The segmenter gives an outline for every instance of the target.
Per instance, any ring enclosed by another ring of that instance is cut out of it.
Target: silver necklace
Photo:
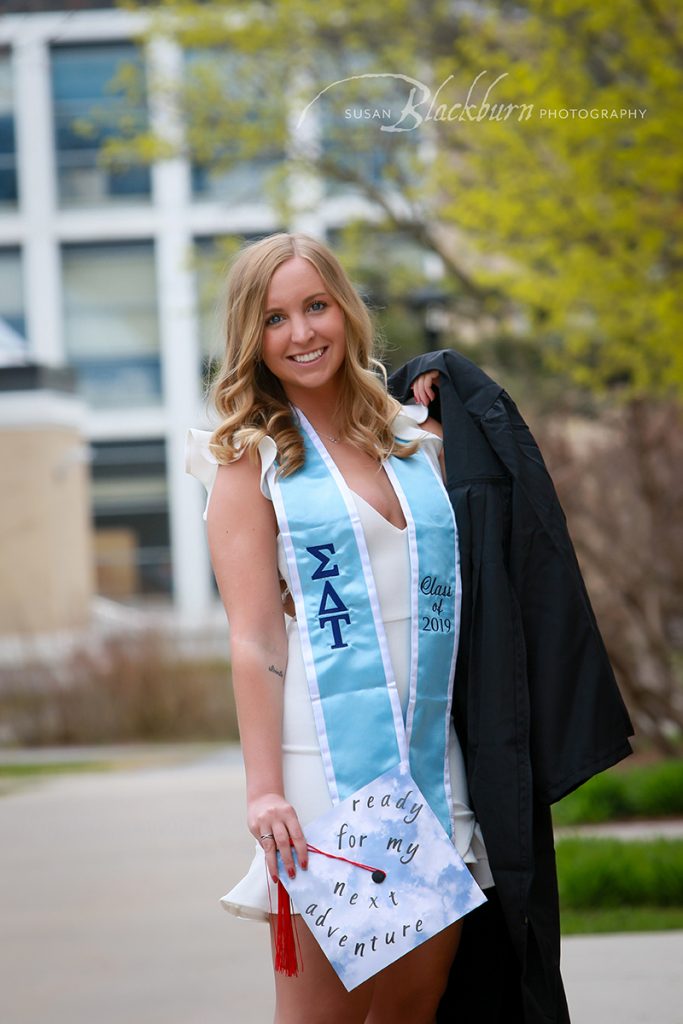
[[[339,437],[330,435],[325,432],[318,429],[314,427],[317,434],[322,436],[336,444],[341,442],[341,438]]]

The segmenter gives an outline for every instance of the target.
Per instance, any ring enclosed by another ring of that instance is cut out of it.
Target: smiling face
[[[341,307],[328,291],[319,273],[310,261],[300,256],[294,256],[281,264],[272,275],[266,295],[262,344],[262,358],[265,365],[280,380],[289,399],[297,405],[297,396],[318,389],[329,390],[332,396],[338,385],[346,350],[344,313]]]

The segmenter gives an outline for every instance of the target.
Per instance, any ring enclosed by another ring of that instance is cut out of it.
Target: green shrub
[[[584,823],[593,823],[622,819],[683,815],[683,760],[677,759],[650,765],[604,772],[596,776],[553,806],[553,821],[556,826],[566,826]]]
[[[666,761],[629,773],[629,796],[631,805],[635,813],[653,816],[683,814],[683,761]]]
[[[588,839],[568,838],[556,842],[558,878],[561,908],[581,910],[644,906],[668,908],[683,907],[683,840],[622,841],[615,839],[592,838]]]
[[[605,773],[595,777],[553,807],[553,817],[556,824],[595,823],[629,816],[631,808],[629,802],[627,792],[618,775]]]

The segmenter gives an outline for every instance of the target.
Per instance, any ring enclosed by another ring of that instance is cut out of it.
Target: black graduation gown
[[[556,870],[550,805],[597,773],[630,755],[633,727],[621,697],[588,596],[557,494],[536,442],[507,392],[472,362],[454,350],[440,350],[413,359],[390,376],[389,389],[402,403],[413,397],[409,386],[419,374],[436,368],[440,373],[438,395],[429,412],[442,422],[448,491],[459,531],[463,593],[460,642],[455,671],[453,716],[465,759],[471,803],[481,827],[495,883],[486,904],[465,916],[460,946],[437,1020],[465,1024],[567,1024],[569,1015],[560,972],[560,933]]]

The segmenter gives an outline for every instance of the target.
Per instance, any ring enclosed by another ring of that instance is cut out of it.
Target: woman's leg
[[[299,914],[293,918],[295,923],[301,951],[299,958],[300,975],[291,977],[275,972],[276,1007],[275,1024],[364,1024],[370,1006],[374,985],[374,978],[348,992],[330,964],[317,941]],[[271,914],[271,925],[275,925],[277,918]],[[271,940],[275,932],[271,926]]]
[[[387,967],[376,976],[370,1009],[364,1024],[432,1024],[441,998],[446,988],[449,972],[457,951],[463,923],[461,919]]]
[[[432,1024],[441,998],[446,987],[449,971],[457,951],[463,921],[458,921],[404,956],[349,993],[334,971],[306,924],[296,915],[296,923],[304,968],[298,976],[291,978],[275,972],[276,1003],[275,1024],[401,1024]]]

